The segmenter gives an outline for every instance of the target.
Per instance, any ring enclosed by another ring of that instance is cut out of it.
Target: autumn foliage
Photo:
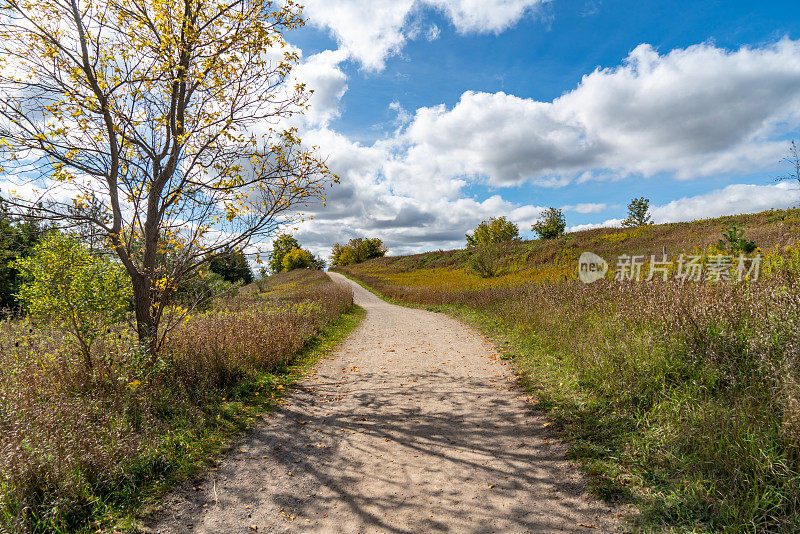
[[[5,0],[0,25],[0,147],[6,166],[40,190],[38,195],[10,195],[8,205],[39,218],[87,228],[116,253],[131,282],[138,338],[154,360],[162,334],[162,319],[177,288],[220,252],[245,249],[260,237],[271,235],[282,224],[302,217],[298,208],[321,197],[334,178],[320,158],[300,141],[291,119],[304,111],[309,93],[303,84],[290,77],[299,55],[286,44],[283,34],[304,24],[300,7],[293,2],[274,2],[270,0],[207,2],[191,0],[177,4],[161,0],[114,0],[110,2],[63,2],[56,0]],[[170,263],[158,261],[169,250]]]

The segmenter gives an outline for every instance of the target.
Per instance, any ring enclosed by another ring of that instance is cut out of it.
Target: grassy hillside
[[[664,251],[674,259],[679,253],[715,253],[713,247],[722,237],[722,230],[735,223],[746,229],[746,237],[758,245],[767,265],[776,266],[768,261],[796,253],[800,240],[800,209],[768,211],[756,214],[724,217],[691,222],[647,226],[634,229],[605,228],[568,234],[558,239],[525,241],[510,245],[499,262],[499,276],[484,279],[473,272],[468,265],[471,251],[463,249],[431,252],[407,256],[379,258],[356,266],[359,275],[380,274],[381,279],[409,289],[434,290],[511,286],[532,282],[551,281],[577,277],[577,261],[582,252],[591,251],[607,259],[613,272],[616,257],[621,254],[661,256]]]
[[[576,233],[551,241],[528,241],[509,246],[500,262],[500,276],[479,278],[469,267],[471,251],[455,250],[372,260],[342,270],[390,298],[447,311],[475,324],[494,337],[517,366],[521,380],[571,443],[570,454],[584,463],[599,495],[642,511],[636,522],[644,530],[800,532],[800,246],[800,210],[789,210],[627,230],[605,229]],[[617,255],[624,254],[687,254],[716,255],[722,228],[734,223],[745,226],[747,238],[756,242],[764,258],[760,279],[740,282],[611,281]],[[594,251],[610,262],[608,279],[585,285],[577,280],[577,259],[583,251]]]

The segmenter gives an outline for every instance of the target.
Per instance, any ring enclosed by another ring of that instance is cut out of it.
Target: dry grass
[[[299,271],[275,277],[263,293],[253,292],[217,304],[211,311],[191,317],[170,336],[164,353],[155,366],[139,354],[131,334],[122,326],[94,347],[95,376],[87,377],[75,348],[59,332],[35,330],[23,322],[5,322],[0,325],[0,494],[0,530],[62,532],[88,529],[87,517],[102,521],[103,510],[118,501],[135,500],[137,488],[170,475],[181,462],[180,456],[195,454],[196,435],[214,431],[225,416],[219,401],[236,394],[237,387],[282,369],[301,349],[307,341],[352,306],[352,293],[332,283],[322,272]]]
[[[636,230],[598,230],[577,234],[559,242],[532,242],[520,244],[506,256],[507,274],[485,281],[467,269],[468,251],[451,251],[376,260],[342,269],[389,297],[414,304],[438,306],[471,319],[506,342],[524,379],[572,440],[571,451],[593,473],[597,490],[607,498],[634,501],[643,508],[642,528],[665,529],[796,532],[800,529],[800,277],[800,255],[797,247],[798,211],[794,210],[719,220],[649,227]],[[722,226],[731,222],[747,223],[749,236],[766,251],[761,280],[742,283],[617,282],[601,281],[587,286],[576,279],[577,258],[583,250],[591,250],[611,260],[618,254],[660,254],[663,245],[670,253],[713,253]]]

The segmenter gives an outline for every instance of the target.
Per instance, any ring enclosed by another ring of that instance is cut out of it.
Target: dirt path
[[[331,274],[338,282],[353,284],[356,302],[368,311],[363,323],[333,356],[323,361],[292,395],[286,406],[272,415],[194,489],[185,489],[165,503],[160,520],[150,527],[159,532],[251,533],[256,532],[372,532],[405,533],[446,532],[473,533],[483,532],[612,531],[615,522],[607,508],[585,495],[585,482],[575,466],[564,460],[564,447],[550,438],[544,418],[531,411],[511,379],[512,370],[498,358],[490,343],[468,327],[444,315],[390,305],[340,275]]]

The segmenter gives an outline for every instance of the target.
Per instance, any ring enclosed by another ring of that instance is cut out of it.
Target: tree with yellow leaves
[[[335,178],[313,149],[303,147],[291,119],[304,111],[309,93],[303,84],[292,82],[291,72],[299,57],[284,40],[283,33],[303,25],[302,8],[292,1],[252,0],[0,0],[0,147],[9,173],[24,181],[24,191],[5,199],[8,204],[68,227],[90,228],[115,251],[131,280],[139,340],[155,358],[164,333],[158,327],[177,287],[219,251],[240,251],[287,222],[301,217],[298,208],[321,196]]]

